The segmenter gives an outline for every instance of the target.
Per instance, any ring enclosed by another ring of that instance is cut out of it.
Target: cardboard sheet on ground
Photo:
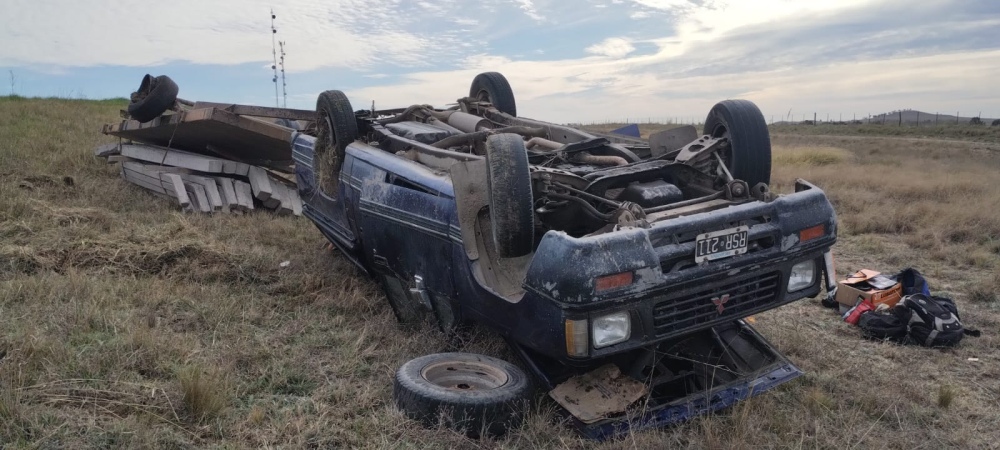
[[[611,414],[622,412],[630,405],[647,394],[646,385],[622,373],[615,364],[608,364],[585,374],[574,377],[555,387],[549,394],[553,399],[583,423],[593,423],[606,418]]]

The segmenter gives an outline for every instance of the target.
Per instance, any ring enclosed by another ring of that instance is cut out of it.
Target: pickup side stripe
[[[409,228],[424,232],[444,240],[456,240],[461,243],[461,238],[460,234],[453,234],[453,227],[447,223],[435,221],[400,209],[389,207],[385,205],[362,199],[359,204],[359,210],[363,213],[374,215]]]

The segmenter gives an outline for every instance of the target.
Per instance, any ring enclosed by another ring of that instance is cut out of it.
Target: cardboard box
[[[884,303],[891,308],[902,299],[902,286],[896,281],[882,275],[878,272],[870,270],[861,270],[844,280],[839,281],[835,298],[838,303],[847,307],[852,307],[862,300],[869,299],[875,306]]]

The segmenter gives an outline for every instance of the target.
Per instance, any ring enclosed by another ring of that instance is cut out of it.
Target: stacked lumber
[[[298,216],[302,214],[302,204],[295,185],[285,178],[261,167],[221,158],[148,144],[123,143],[103,145],[95,149],[95,156],[106,159],[109,164],[120,163],[120,175],[125,181],[145,189],[156,195],[172,199],[185,211],[207,213],[221,212],[242,214],[257,209],[270,210],[282,215],[290,214]]]

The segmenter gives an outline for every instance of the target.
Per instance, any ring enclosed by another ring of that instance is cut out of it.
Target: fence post
[[[817,123],[817,114],[818,113],[814,112],[814,118],[813,123],[814,127]]]
[[[902,110],[900,110],[899,113],[899,121],[898,126],[901,127],[902,125]]]

